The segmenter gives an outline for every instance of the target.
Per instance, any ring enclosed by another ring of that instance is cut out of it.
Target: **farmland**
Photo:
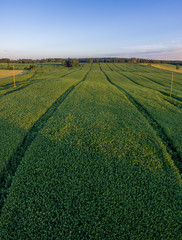
[[[152,64],[152,66],[158,68],[167,70],[176,72],[181,73],[182,73],[182,70],[181,69],[177,70],[176,69],[176,65],[168,64],[161,64],[163,65],[157,64]]]
[[[182,199],[181,191],[182,181],[182,74],[174,71],[174,80],[172,96],[170,97],[171,72],[165,69],[161,69],[146,65],[121,63],[95,63],[93,64],[80,64],[73,68],[65,68],[60,65],[49,64],[45,65],[40,64],[36,70],[27,71],[24,75],[16,76],[16,88],[13,88],[12,78],[0,79],[0,210],[0,239],[120,239],[181,239]],[[16,69],[21,69],[20,63]]]
[[[0,79],[3,78],[5,78],[13,76],[13,71],[11,70],[0,70]],[[19,70],[15,70],[15,75],[20,75],[24,73],[26,71]]]

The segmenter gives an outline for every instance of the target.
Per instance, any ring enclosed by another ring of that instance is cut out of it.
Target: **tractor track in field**
[[[162,77],[164,81],[168,81],[168,85],[171,85],[171,74],[168,78],[167,76],[162,76]],[[174,84],[180,85],[181,87],[182,84],[174,80]],[[164,86],[166,87],[165,84]],[[174,73],[174,72],[173,71],[173,73]],[[158,72],[158,74],[159,74],[159,73]],[[151,73],[151,75],[152,75],[152,74]],[[150,79],[150,78],[149,77],[149,79]],[[152,80],[152,79],[151,78],[151,80]],[[154,80],[153,79],[153,81],[154,81]]]
[[[168,87],[166,86],[165,85],[154,80],[148,77],[147,77],[135,72],[135,74],[139,76],[140,77],[146,78],[147,79],[155,83],[164,87]],[[126,77],[130,80],[132,81],[135,82],[135,83],[147,88],[151,89],[153,88],[148,87],[138,83],[133,80],[130,79],[129,77],[125,76]],[[119,67],[115,65],[115,66],[121,70],[122,71]],[[123,74],[121,73],[120,73],[118,74]]]
[[[176,148],[175,147],[172,141],[165,132],[165,131],[160,125],[146,109],[131,95],[124,89],[119,86],[111,81],[111,80],[105,72],[104,72],[101,67],[101,70],[104,74],[108,82],[112,85],[116,87],[119,91],[125,95],[128,99],[136,108],[144,117],[153,129],[164,145],[165,146],[168,153],[171,157],[176,166],[181,174],[182,172],[182,160],[180,154]]]
[[[145,86],[135,81],[131,78],[124,74],[117,71],[114,71],[120,75],[125,77],[126,78],[130,81],[140,86],[154,90],[152,88]],[[109,67],[111,70],[112,72],[113,70]],[[118,68],[121,70],[119,67]]]
[[[162,99],[175,107],[179,109],[182,109],[182,103],[181,102],[177,102],[175,103],[170,101],[170,99],[166,99],[164,98]]]
[[[73,71],[68,73],[67,73],[60,77],[60,79],[66,76],[71,74],[72,73],[76,72],[76,70]],[[58,81],[59,81],[59,80],[58,79]]]
[[[0,215],[6,199],[7,198],[12,181],[18,167],[26,152],[28,148],[36,137],[37,135],[44,126],[48,120],[55,112],[73,90],[80,84],[85,81],[90,71],[90,69],[85,75],[82,80],[74,84],[65,91],[52,105],[48,108],[44,114],[39,117],[39,118],[28,131],[14,153],[12,155],[9,160],[5,170],[2,173],[0,177]]]
[[[154,91],[158,92],[164,95],[164,96],[168,96],[169,98],[169,93],[164,92],[160,90],[156,90],[152,88],[145,86],[135,81],[131,78],[124,74],[117,71],[114,71],[119,74],[120,74],[120,75],[125,77],[126,78],[130,81],[136,84],[137,85],[141,86],[145,88],[147,88]],[[181,98],[173,94],[172,95],[171,97],[175,99],[176,100],[180,101],[181,103],[182,99]]]
[[[35,72],[32,76],[25,80],[21,82],[17,82],[17,86],[19,84],[23,84],[21,83],[25,82],[29,81],[29,82],[22,86],[18,87],[15,88],[11,90],[4,93],[5,94],[0,95],[0,97],[8,95],[14,92],[18,91],[27,87],[30,85],[31,85],[32,81],[30,81],[30,80],[34,78],[37,73],[36,70]],[[2,87],[11,86],[13,87],[13,83],[9,83],[11,84],[7,84]],[[0,90],[4,90],[2,89],[0,89]]]
[[[138,83],[131,78],[124,74],[117,72],[119,74],[125,77],[132,82],[138,85],[149,89],[154,91],[159,92],[164,95],[169,97],[169,93],[164,92],[160,90],[154,89],[150,87],[145,86],[139,83]],[[181,101],[182,101],[182,99],[181,98],[176,96],[177,95],[172,94],[172,96],[170,96],[176,100]]]
[[[145,78],[143,79],[147,79],[155,83],[164,87],[168,87],[166,86],[165,85],[154,80],[148,77],[144,76],[140,75],[142,74],[134,73],[140,77]]]
[[[20,85],[25,82],[30,81],[22,86],[18,87],[17,87],[11,90],[4,93],[5,94],[0,95],[0,99],[2,97],[10,94],[21,90],[28,87],[29,86],[33,84],[31,83],[37,83],[38,81],[42,81],[42,79],[38,80],[33,80],[33,79],[37,73],[35,72],[32,76],[24,81],[20,82]],[[71,72],[66,74],[60,77],[61,78],[62,78],[74,72],[74,71]],[[5,85],[8,86],[6,85],[10,86],[13,86],[13,83]],[[18,81],[17,84],[19,83]]]
[[[127,69],[124,70],[119,67],[114,63],[112,64],[120,70],[121,71],[125,71],[126,73],[128,69],[129,70],[127,66]]]
[[[181,102],[182,102],[182,98],[179,97],[173,94],[172,93],[171,98],[173,98],[178,101]],[[169,97],[169,93],[168,93],[158,90],[158,92],[159,92],[165,96]]]
[[[135,81],[131,78],[126,75],[117,71],[114,71],[114,72],[118,73],[120,75],[128,79],[130,82],[134,83],[137,85],[144,87],[144,88],[148,88],[153,90],[152,88],[145,86]],[[103,70],[101,69],[102,72]],[[113,70],[112,70],[113,71]]]
[[[106,63],[105,63],[110,70],[113,71],[113,69]]]
[[[113,65],[117,67],[119,70],[123,71],[121,68],[116,65],[115,64],[114,62]],[[160,73],[160,71],[156,71],[156,67],[154,72],[156,73]],[[149,72],[145,70],[146,73],[151,73]],[[129,70],[129,69],[128,68],[128,70]]]
[[[117,73],[123,76],[132,82],[140,86],[151,89],[153,90],[153,89],[144,85],[137,82],[130,77],[129,77],[126,75],[122,73],[118,72]]]
[[[159,83],[156,81],[148,77],[142,75],[135,72],[137,75],[144,77],[156,83],[165,87],[167,87],[161,83]],[[122,69],[113,63],[113,65],[119,69],[120,71],[124,71]],[[171,79],[166,76],[163,76],[164,79],[168,80]],[[182,85],[182,83],[176,82],[174,83],[177,83],[175,84]],[[155,70],[155,73],[160,74],[160,72],[156,72]]]
[[[159,90],[156,90],[152,88],[145,86],[135,81],[131,78],[124,74],[117,71],[115,71],[115,72],[129,80],[130,82],[135,83],[135,84],[143,87],[151,90],[157,91]],[[115,67],[117,67],[121,70],[118,66]],[[164,94],[163,93],[159,91],[160,93]]]
[[[124,74],[117,71],[115,72],[119,74],[120,74],[120,75],[125,77],[126,78],[130,81],[136,84],[137,85],[147,88],[154,90],[152,88],[145,86],[137,82],[131,78]]]
[[[81,69],[85,66],[84,65],[83,63],[79,70],[83,70]]]
[[[164,79],[170,82],[168,83],[171,84],[171,75],[169,72],[169,76],[164,75],[163,77],[162,75],[163,79]],[[174,83],[179,85],[182,86],[182,83],[178,83],[180,82],[174,80]],[[177,72],[173,72],[173,73],[175,77],[175,73]],[[172,74],[172,71],[171,72]],[[181,75],[182,77],[182,74]]]
[[[9,87],[13,86],[14,82],[13,84],[13,80],[12,82],[1,86],[0,89],[0,90],[4,90],[7,88],[5,87]],[[27,81],[31,80],[36,74],[36,72],[34,72],[34,74],[30,77],[23,81],[18,82],[20,81],[16,82],[17,84]]]

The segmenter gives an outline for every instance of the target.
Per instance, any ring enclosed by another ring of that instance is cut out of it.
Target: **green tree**
[[[176,66],[176,70],[179,70],[180,69],[180,65],[178,63]]]
[[[133,63],[137,63],[137,59],[136,58],[132,58],[127,62]]]
[[[89,63],[93,63],[93,59],[90,58],[88,61]]]
[[[65,58],[62,62],[62,65],[65,67],[73,67],[79,64],[79,60],[77,59],[66,59],[65,61]]]

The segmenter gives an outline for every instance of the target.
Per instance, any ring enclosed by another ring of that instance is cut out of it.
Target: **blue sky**
[[[126,1],[118,0],[79,0],[75,1],[71,0],[67,1],[57,0],[33,0],[29,1],[25,0],[9,0],[6,1],[0,0],[0,21],[1,25],[0,32],[0,58],[7,57],[12,59],[23,58],[29,58],[68,57],[134,57],[158,59],[171,59],[182,60],[182,0],[154,0],[150,1],[136,0],[130,0]]]

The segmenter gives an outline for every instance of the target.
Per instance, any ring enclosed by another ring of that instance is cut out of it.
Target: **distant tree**
[[[46,63],[47,61],[47,59],[42,59],[41,58],[40,63]]]
[[[176,66],[176,70],[179,70],[180,69],[180,65],[178,63]]]
[[[30,65],[29,67],[25,67],[24,70],[36,70],[37,69],[37,65]]]
[[[50,62],[55,62],[55,59],[53,58],[48,58],[47,61]]]
[[[8,62],[7,70],[10,70],[10,63]]]
[[[29,70],[36,70],[37,69],[37,65],[30,65],[29,68]]]
[[[2,63],[6,63],[10,62],[10,59],[6,58],[2,58],[4,59],[0,59],[1,64]]]
[[[62,65],[65,66],[66,66],[66,60],[64,58],[62,61]]]
[[[59,62],[57,63],[62,62],[62,59],[60,58],[55,58],[55,62]]]
[[[155,64],[160,64],[160,60],[153,60],[151,61]]]
[[[65,58],[62,62],[62,65],[65,67],[73,67],[79,64],[79,60],[77,59],[66,59],[65,61]]]
[[[90,58],[88,61],[89,63],[93,63],[93,59]]]
[[[131,58],[128,62],[132,63],[136,63],[137,61],[137,59],[135,58]]]
[[[123,63],[126,61],[123,59],[119,59],[118,62]]]
[[[156,63],[154,64],[167,63],[177,65],[177,64],[182,65],[182,61],[173,61],[155,60],[149,59],[127,58],[87,58],[73,59],[69,59],[65,60],[61,58],[56,58],[38,59],[25,59],[11,60],[7,58],[2,58],[1,60],[0,58],[0,63],[10,63],[10,64],[14,63],[29,64],[46,63],[50,64],[63,62],[63,66],[67,66],[67,65],[72,66],[75,66],[75,64],[82,63],[88,63],[91,61],[98,63],[118,63]],[[2,69],[7,69],[7,67],[1,66],[0,67]],[[66,65],[65,61],[68,61]]]

